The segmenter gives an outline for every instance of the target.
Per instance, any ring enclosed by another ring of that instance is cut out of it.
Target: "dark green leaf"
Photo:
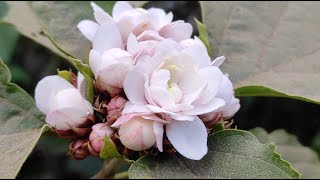
[[[236,179],[249,178],[247,179],[260,178],[299,178],[299,173],[292,168],[289,163],[281,159],[279,155],[274,152],[275,146],[271,144],[261,144],[255,136],[248,132],[239,130],[224,130],[216,133],[208,138],[208,146],[209,150],[207,155],[202,160],[198,161],[188,160],[177,153],[174,155],[166,155],[155,157],[144,157],[134,163],[129,170],[129,177],[132,178],[185,178],[189,179],[194,178],[202,179],[203,178]]]
[[[0,140],[1,144],[0,149],[0,178],[15,178],[21,167],[31,152],[40,137],[42,132],[48,128],[40,128],[44,125],[43,114],[37,109],[33,100],[25,91],[16,85],[10,82],[11,77],[8,69],[0,58],[0,130]]]
[[[213,51],[216,56],[225,55],[226,61],[221,67],[224,73],[228,73],[231,80],[236,88],[247,87],[241,91],[249,96],[257,94],[255,90],[259,90],[259,96],[273,96],[269,89],[282,93],[276,95],[310,101],[313,102],[320,101],[319,85],[320,73],[320,36],[318,36],[320,29],[320,23],[317,17],[320,16],[319,6],[320,2],[284,1],[271,2],[271,1],[258,2],[240,1],[204,1],[199,3],[201,4],[203,21],[207,28],[210,42],[213,47]],[[259,86],[267,88],[254,88]]]
[[[287,160],[292,164],[293,168],[295,168],[302,174],[301,178],[305,179],[314,178],[320,178],[320,171],[319,173],[320,166],[320,162],[318,157],[316,153],[311,149],[300,144],[296,136],[288,133],[284,130],[280,129],[274,131],[269,134],[262,128],[256,128],[251,130],[250,131],[258,138],[261,143],[274,142],[276,146],[276,152],[280,153],[283,158]]]
[[[199,33],[199,38],[205,45],[207,49],[209,56],[210,56],[214,55],[212,53],[212,49],[210,44],[209,39],[206,28],[202,23],[195,18],[195,20]]]
[[[105,137],[104,140],[104,145],[100,153],[100,157],[103,159],[112,158],[120,158],[121,156],[121,155],[117,150],[114,143],[113,142],[109,137]]]

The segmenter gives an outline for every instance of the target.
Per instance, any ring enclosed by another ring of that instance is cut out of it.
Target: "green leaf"
[[[316,178],[320,178],[320,171],[319,173],[320,166],[320,162],[317,154],[311,149],[302,145],[298,140],[296,136],[288,133],[284,130],[280,129],[274,131],[269,134],[262,128],[256,128],[249,131],[255,134],[261,143],[274,142],[276,146],[276,152],[279,152],[283,158],[287,160],[292,164],[293,168],[295,168],[302,174],[301,178],[306,179],[312,178],[312,179]]]
[[[4,23],[0,23],[0,57],[2,57],[7,62],[4,62],[8,64],[10,61],[14,51],[19,37],[19,33],[17,32],[13,26]],[[0,5],[0,12],[1,10],[1,3]]]
[[[90,41],[85,38],[77,28],[77,24],[82,20],[88,19],[92,20],[94,19],[93,12],[89,1],[74,2],[70,1],[50,1],[48,2],[34,1],[29,3],[30,7],[34,14],[38,19],[41,26],[45,32],[47,34],[68,54],[66,55],[71,55],[79,59],[85,60],[90,49],[91,45]],[[95,2],[99,5],[106,11],[110,13],[113,7],[114,1],[109,1],[107,2]]]
[[[213,51],[216,56],[223,55],[226,57],[226,61],[221,67],[224,72],[229,74],[235,88],[241,88],[246,87],[246,95],[255,95],[256,89],[249,90],[253,87],[257,87],[261,86],[282,93],[281,97],[300,97],[308,99],[313,102],[320,102],[320,93],[316,90],[320,88],[319,80],[320,78],[320,36],[316,35],[320,32],[320,24],[317,17],[320,16],[319,6],[320,2],[299,2],[295,1],[269,2],[247,2],[241,1],[215,2],[203,1],[201,4],[203,21],[207,28],[210,42],[213,46]],[[268,92],[259,91],[259,95],[273,95]]]
[[[288,162],[282,160],[278,154],[274,152],[275,145],[270,144],[266,145],[259,143],[258,139],[255,136],[248,132],[239,130],[224,130],[216,133],[208,138],[208,153],[202,160],[198,161],[189,160],[178,154],[159,157],[144,157],[135,162],[129,169],[129,178],[170,178],[174,179],[179,178],[199,178],[211,178],[209,179],[218,178],[220,179],[225,178],[231,179],[254,178],[299,178],[299,173],[294,170]]]
[[[53,52],[67,59],[67,56],[55,47],[55,46],[50,40],[44,33],[34,13],[30,8],[28,4],[28,2],[23,1],[17,2],[19,1],[7,1],[5,2],[1,2],[0,7],[6,7],[6,11],[4,12],[3,13],[1,21],[8,23],[9,23],[15,27],[21,34],[33,40],[38,43],[43,45],[47,48],[51,50]],[[19,12],[23,12],[24,13],[19,13]]]
[[[58,72],[58,76],[62,77],[63,78],[69,82],[69,83],[73,84],[73,82],[72,71],[62,70],[63,71],[57,70]]]
[[[22,166],[24,162],[30,154],[41,135],[47,129],[45,125],[42,129],[41,127],[44,125],[43,114],[37,109],[33,100],[25,91],[16,85],[10,82],[11,76],[9,71],[0,58],[0,140],[1,144],[0,149],[0,178],[15,178]]]
[[[199,38],[205,45],[207,49],[209,56],[210,56],[214,55],[212,53],[212,49],[210,45],[209,40],[208,34],[205,26],[199,21],[195,18],[194,17],[199,33]]]
[[[112,158],[120,158],[121,156],[121,155],[117,150],[114,143],[113,142],[109,137],[105,137],[104,140],[104,144],[102,149],[100,153],[100,157],[103,159]]]

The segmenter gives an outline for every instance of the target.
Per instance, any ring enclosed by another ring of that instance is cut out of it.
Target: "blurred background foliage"
[[[234,118],[236,128],[247,130],[257,127],[262,127],[270,132],[276,129],[284,129],[288,132],[294,134],[303,145],[311,147],[320,154],[320,122],[319,124],[320,110],[319,105],[304,102],[292,99],[281,98],[253,97],[240,97],[241,108]],[[0,22],[0,55],[11,71],[12,77],[12,81],[24,89],[33,97],[35,85],[39,80],[48,75],[56,74],[57,68],[62,69],[71,69],[76,72],[69,63],[42,46],[19,34],[12,26]],[[26,162],[17,178],[87,178],[92,176],[99,171],[103,161],[92,156],[81,161],[74,160],[67,155],[68,142],[58,138],[54,135],[50,134],[42,137],[31,155]],[[194,35],[198,34],[194,21],[194,17],[201,21],[201,11],[198,2],[176,1],[158,1],[147,3],[144,8],[155,7],[162,7],[166,12],[172,11],[174,15],[174,20],[183,19],[191,23],[194,28]]]

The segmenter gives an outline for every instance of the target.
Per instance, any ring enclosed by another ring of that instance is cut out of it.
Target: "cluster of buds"
[[[35,97],[36,103],[40,110],[46,114],[46,122],[51,125],[60,137],[72,140],[69,147],[69,153],[76,159],[83,159],[89,155],[100,156],[104,153],[106,142],[111,142],[112,146],[117,153],[129,156],[137,154],[156,154],[160,152],[173,153],[177,151],[188,159],[199,160],[207,154],[207,136],[213,131],[216,124],[222,124],[225,129],[233,123],[229,121],[240,108],[239,99],[235,98],[232,84],[229,79],[227,74],[223,74],[219,67],[225,59],[222,55],[212,61],[203,42],[197,37],[191,38],[192,30],[192,25],[181,20],[172,22],[173,17],[172,13],[165,13],[162,9],[156,8],[145,9],[139,8],[133,8],[128,2],[116,2],[111,16],[95,3],[91,2],[96,22],[89,20],[82,20],[77,26],[82,33],[93,44],[89,56],[89,65],[93,74],[94,100],[92,104],[85,97],[86,86],[81,72],[77,75],[65,73],[46,77],[39,82],[35,91]]]

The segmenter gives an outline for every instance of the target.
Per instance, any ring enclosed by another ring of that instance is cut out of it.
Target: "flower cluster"
[[[193,30],[191,24],[180,20],[172,22],[173,18],[172,13],[165,13],[162,9],[152,8],[147,10],[140,8],[134,8],[125,2],[117,2],[113,9],[112,17],[96,4],[91,2],[96,22],[89,20],[82,20],[77,27],[88,40],[92,42],[92,48],[89,55],[89,65],[94,75],[95,99],[93,105],[85,99],[83,77],[80,73],[69,81],[57,75],[49,76],[41,80],[36,87],[35,94],[36,103],[40,110],[46,114],[46,122],[52,126],[61,137],[74,139],[70,144],[70,154],[77,159],[82,159],[90,154],[98,156],[104,144],[104,138],[109,137],[113,142],[117,150],[122,154],[129,155],[134,152],[150,152],[155,150],[161,152],[178,152],[189,159],[200,160],[207,152],[207,137],[215,123],[228,120],[240,109],[239,99],[235,98],[232,84],[229,79],[219,68],[225,58],[221,56],[211,61],[205,46],[198,37],[191,38]]]

